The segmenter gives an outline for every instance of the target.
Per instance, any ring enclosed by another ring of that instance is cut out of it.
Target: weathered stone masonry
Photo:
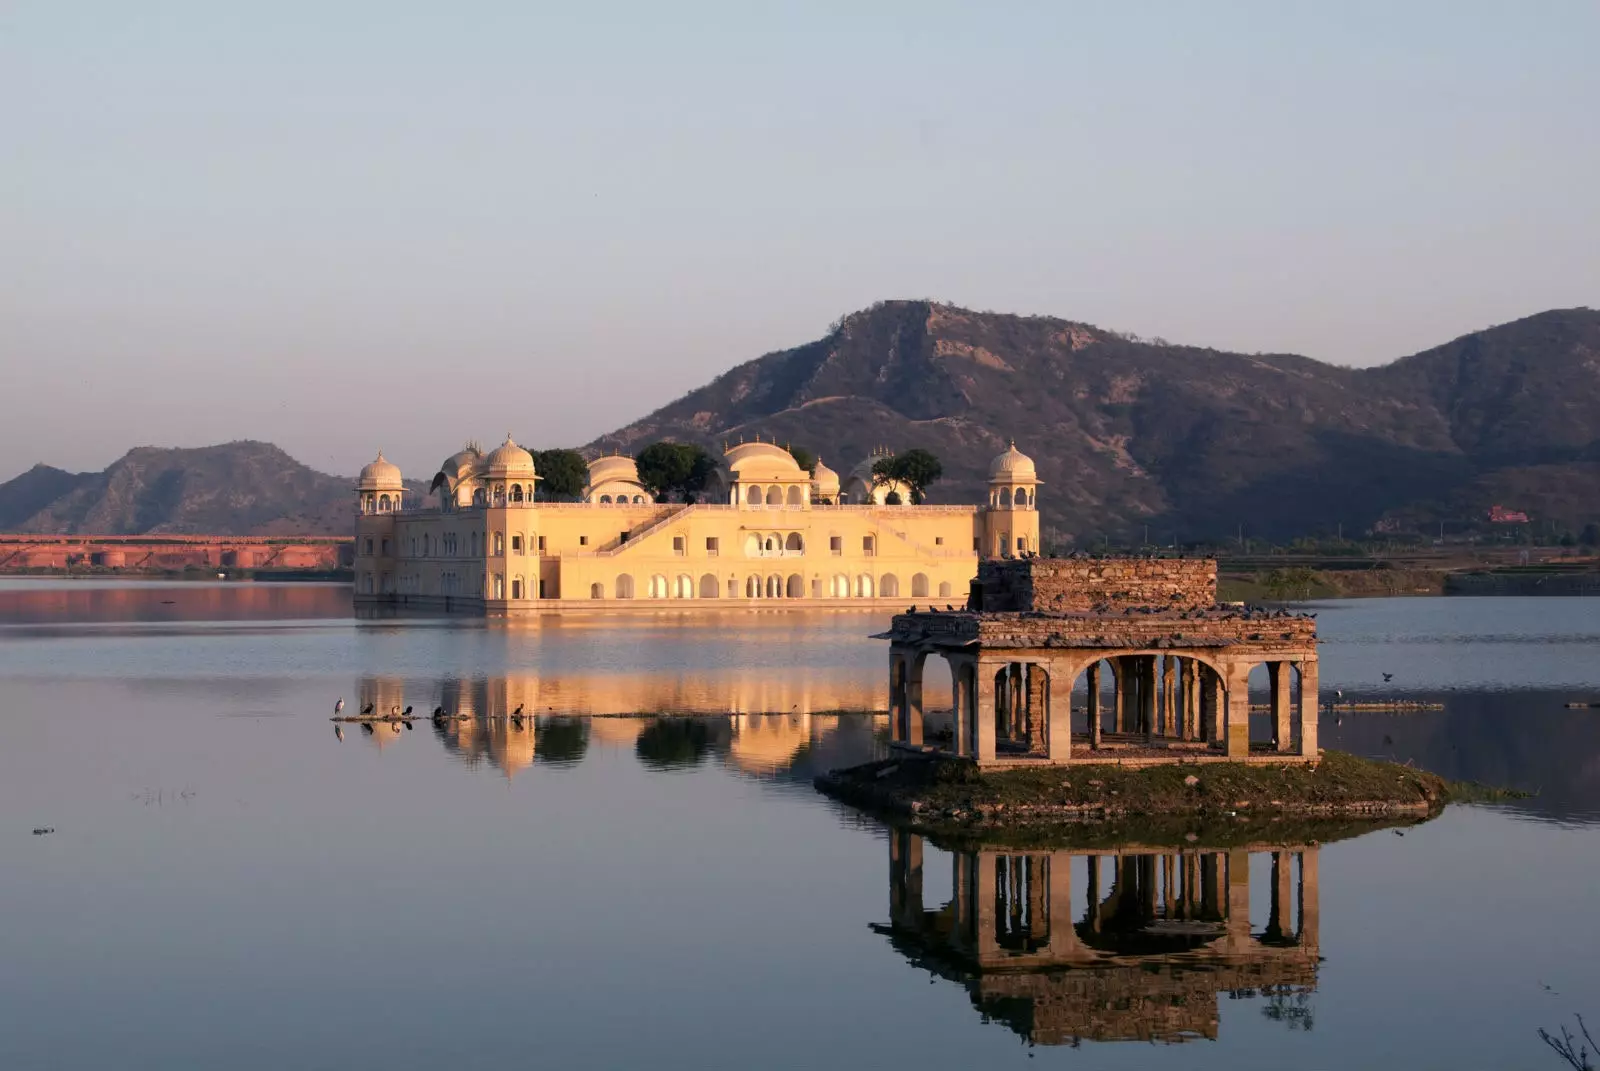
[[[982,563],[966,610],[917,609],[896,616],[889,634],[891,735],[895,744],[962,757],[983,766],[1082,761],[1141,763],[1218,760],[1315,762],[1317,755],[1317,666],[1315,624],[1310,617],[1279,611],[1216,606],[1214,561],[1036,558]],[[940,654],[951,668],[953,725],[948,741],[923,739],[925,667],[929,654]],[[1253,738],[1248,695],[1250,672],[1258,665],[1265,666],[1271,706]],[[1071,694],[1082,680],[1083,706],[1075,710]]]

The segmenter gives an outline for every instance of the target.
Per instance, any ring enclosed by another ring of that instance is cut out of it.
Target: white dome
[[[819,457],[812,474],[812,478],[818,495],[830,498],[836,497],[839,493],[841,484],[839,475],[826,466]]]
[[[991,482],[1033,482],[1037,480],[1036,468],[1033,460],[1016,449],[1014,441],[1012,441],[1005,452],[996,457],[990,465],[989,478]]]
[[[806,479],[807,475],[787,449],[775,444],[763,442],[738,443],[724,453],[724,461],[729,481],[746,482],[768,480],[795,481]]]
[[[516,444],[508,434],[505,442],[494,450],[484,459],[483,466],[486,473],[499,476],[507,475],[535,476],[534,462],[530,453]]]
[[[394,490],[403,488],[402,474],[398,467],[385,459],[380,450],[375,460],[362,468],[358,480],[358,490]]]

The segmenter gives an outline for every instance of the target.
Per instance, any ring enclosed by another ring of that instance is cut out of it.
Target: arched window
[[[768,598],[781,598],[783,594],[783,577],[776,575],[771,575],[766,578],[765,585],[765,596]]]
[[[634,495],[632,500],[634,504],[643,504],[645,501],[644,495]]]
[[[621,574],[615,580],[615,598],[620,599],[634,599],[634,578],[628,574]]]
[[[786,597],[791,598],[800,598],[804,597],[804,582],[803,577],[799,574],[791,574],[786,581]]]
[[[747,577],[745,585],[745,597],[754,599],[761,597],[761,582],[759,576],[753,576]]]
[[[748,488],[747,499],[749,505],[761,505],[763,502],[762,491],[760,487],[756,486],[752,486]]]
[[[768,535],[765,539],[763,550],[765,554],[772,554],[781,549],[781,542],[776,536]]]
[[[496,506],[503,506],[505,502],[505,489],[504,485],[498,484],[493,488],[494,502]]]
[[[925,597],[929,595],[929,579],[925,573],[915,573],[912,579],[912,588],[911,593],[912,597]]]
[[[897,575],[891,573],[887,573],[882,576],[879,587],[879,594],[886,598],[898,597],[899,592]]]
[[[716,599],[719,595],[719,586],[718,579],[714,574],[708,573],[702,575],[699,581],[699,597],[703,599]]]
[[[669,585],[666,577],[661,574],[656,574],[652,576],[650,586],[650,597],[656,599],[663,599],[668,597]]]
[[[493,536],[493,552],[495,556],[504,555],[504,534],[501,532],[495,532]],[[424,552],[426,555],[426,548]]]
[[[493,597],[498,600],[503,600],[505,597],[505,578],[503,574],[495,573],[493,579]]]
[[[797,532],[790,532],[786,538],[784,544],[785,551],[788,553],[803,553],[803,541],[801,535]]]
[[[762,553],[762,544],[761,537],[754,533],[752,533],[746,536],[745,545],[745,555],[751,557],[760,556]]]
[[[836,574],[832,577],[830,594],[834,597],[841,598],[851,597],[851,585],[848,576],[841,574]]]
[[[939,597],[948,598],[952,596],[952,586],[950,582],[946,581],[940,583],[938,590]]]
[[[693,598],[695,589],[693,578],[686,574],[679,574],[675,579],[674,598]]]
[[[772,486],[767,489],[765,499],[767,506],[776,506],[783,504],[783,493],[781,488],[777,486]]]
[[[590,590],[590,598],[594,600],[599,600],[604,598],[604,585],[599,582],[591,583]]]
[[[789,487],[787,494],[787,504],[791,506],[801,506],[804,502],[802,488],[798,485],[794,485]]]
[[[600,496],[599,501],[602,504],[611,504],[612,500],[612,496],[608,494],[604,494]]]
[[[378,501],[379,503],[378,508],[380,512],[387,512],[390,508],[390,500],[389,495],[385,494],[380,496]]]
[[[512,599],[519,600],[523,598],[523,588],[524,582],[522,576],[516,576],[512,582]]]
[[[867,574],[859,574],[856,580],[856,597],[869,598],[874,597],[874,582],[872,577]]]
[[[514,503],[521,503],[523,500],[523,490],[521,484],[512,484],[510,492],[510,501]]]

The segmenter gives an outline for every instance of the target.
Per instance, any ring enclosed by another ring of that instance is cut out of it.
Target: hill
[[[242,441],[194,449],[135,448],[102,472],[72,474],[40,464],[0,486],[0,531],[19,533],[101,534],[344,535],[351,531],[352,481],[311,470],[269,443]]]
[[[1239,354],[1139,338],[1065,320],[977,312],[921,301],[895,301],[848,315],[823,339],[748,362],[636,422],[592,442],[590,449],[634,449],[661,437],[712,445],[757,434],[807,446],[844,471],[878,443],[929,448],[943,459],[947,478],[935,488],[935,501],[980,501],[988,461],[1012,435],[1037,462],[1045,488],[1039,499],[1046,527],[1081,544],[1150,527],[1153,539],[1223,537],[1238,532],[1280,539],[1343,527],[1349,534],[1388,520],[1412,524],[1479,518],[1490,504],[1504,504],[1570,528],[1600,514],[1600,311],[1559,309],[1481,331],[1381,367],[1349,370],[1291,354]]]

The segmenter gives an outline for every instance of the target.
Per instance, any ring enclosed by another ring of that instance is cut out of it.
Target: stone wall
[[[971,609],[990,612],[1025,611],[1086,611],[1099,608],[1119,611],[1131,607],[1185,610],[1216,605],[1216,561],[1207,559],[1152,559],[1112,557],[1092,558],[1035,558],[980,561],[978,578]]]

